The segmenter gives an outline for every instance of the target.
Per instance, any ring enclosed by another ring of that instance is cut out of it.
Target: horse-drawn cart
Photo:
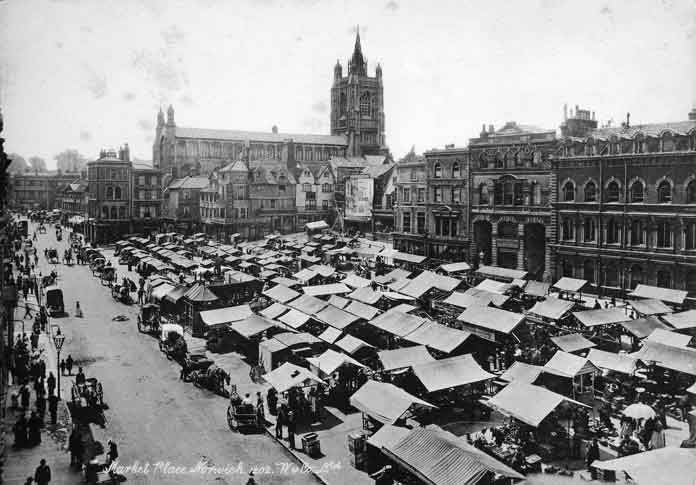
[[[197,387],[209,390],[221,396],[225,397],[229,394],[225,386],[230,384],[230,377],[228,373],[221,368],[214,364],[203,370],[199,370],[193,371],[190,375],[190,379]]]
[[[59,263],[59,259],[57,250],[54,248],[52,248],[47,250],[47,257],[49,261],[49,263],[53,264],[57,264]]]
[[[74,420],[85,423],[92,422],[103,426],[105,423],[105,417],[103,412],[105,408],[103,392],[102,386],[96,378],[87,378],[84,384],[73,384],[71,395],[71,413]]]
[[[259,416],[256,409],[252,404],[244,403],[236,391],[236,387],[233,385],[230,394],[230,403],[227,410],[227,417],[228,425],[232,431],[250,431],[255,432],[260,429]]]
[[[129,288],[123,285],[114,285],[111,290],[112,296],[114,299],[128,305],[135,303],[129,292]]]
[[[138,330],[142,333],[148,333],[154,335],[160,335],[160,314],[158,305],[148,303],[142,306],[137,319]]]

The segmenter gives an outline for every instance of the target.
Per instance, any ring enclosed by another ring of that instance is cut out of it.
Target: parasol
[[[635,403],[630,405],[623,410],[623,415],[635,419],[643,419],[654,418],[656,415],[655,411],[650,407],[645,404],[641,403]]]

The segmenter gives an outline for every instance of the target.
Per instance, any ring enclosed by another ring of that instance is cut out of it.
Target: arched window
[[[672,288],[672,280],[670,272],[666,270],[659,270],[657,273],[657,286],[663,288]]]
[[[345,91],[340,94],[339,112],[341,115],[345,115],[347,110],[347,104]]]
[[[584,220],[583,226],[584,238],[584,242],[590,242],[595,241],[596,237],[596,226],[594,218],[589,217]]]
[[[672,195],[671,186],[669,182],[664,179],[658,186],[657,188],[658,202],[663,203],[668,203],[672,201]]]
[[[111,219],[116,219],[118,218],[118,214],[117,209],[116,207],[111,207]]]
[[[478,189],[479,197],[479,204],[482,205],[487,205],[489,204],[489,200],[488,187],[485,183],[481,183],[479,186],[479,191]]]
[[[585,185],[584,194],[585,198],[585,202],[592,202],[596,201],[597,192],[596,188],[596,184],[593,182],[589,182]]]
[[[514,201],[515,190],[514,183],[510,181],[508,181],[503,184],[503,205],[513,205]]]
[[[696,203],[696,180],[693,180],[688,183],[686,190],[686,202],[689,203]]]
[[[114,192],[113,191],[113,187],[109,186],[106,190],[106,199],[113,199]]]
[[[122,206],[119,209],[119,218],[122,219],[126,219],[126,208]]]
[[[360,112],[362,116],[369,116],[371,113],[371,100],[369,92],[364,92],[360,97]]]
[[[583,265],[583,278],[590,283],[594,284],[595,280],[595,268],[594,261],[590,260],[586,260]]]
[[[619,226],[614,219],[610,219],[607,223],[606,243],[610,244],[614,244],[619,243],[620,237]]]
[[[460,166],[458,162],[454,162],[452,169],[452,177],[455,178],[459,178],[460,176]]]
[[[575,197],[575,187],[573,183],[569,181],[564,184],[563,189],[563,201],[567,202],[574,201]]]
[[[122,192],[121,187],[116,187],[114,193],[114,199],[119,200],[123,199],[122,198]]]
[[[441,162],[436,162],[434,166],[434,178],[441,178],[442,176],[442,167],[440,163]]]
[[[663,248],[667,248],[672,246],[672,232],[670,224],[667,222],[660,222],[657,227],[657,239],[656,243],[657,247]]]
[[[639,203],[644,201],[644,187],[641,181],[635,181],[631,186],[630,192],[631,194],[631,203]]]
[[[620,198],[620,190],[618,182],[612,181],[607,185],[606,194],[606,198],[607,202],[619,202]]]
[[[562,224],[562,231],[561,229],[562,240],[566,241],[570,241],[574,240],[574,229],[572,220],[569,218],[564,218]]]

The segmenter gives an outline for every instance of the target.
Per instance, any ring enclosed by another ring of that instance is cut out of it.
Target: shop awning
[[[393,261],[399,261],[411,263],[418,264],[422,263],[428,257],[406,253],[396,251],[392,256]]]
[[[316,314],[329,304],[328,303],[313,296],[305,294],[300,296],[296,299],[288,303],[288,307],[289,306],[309,315]]]
[[[564,377],[573,378],[581,375],[594,373],[600,370],[587,359],[570,353],[559,350],[553,356],[543,367],[544,372]]]
[[[634,300],[629,302],[629,304],[638,314],[647,316],[652,315],[661,315],[673,313],[673,309],[668,306],[660,300],[652,299],[647,299],[645,300]]]
[[[400,388],[388,383],[369,380],[350,397],[350,404],[357,409],[378,421],[387,424],[393,424],[401,419],[408,412],[420,408],[435,408],[437,407],[408,393]]]
[[[363,278],[354,274],[350,274],[344,279],[340,282],[352,288],[359,288],[366,287],[371,285],[371,281],[365,278]]]
[[[530,364],[518,361],[515,361],[504,373],[500,375],[500,379],[509,383],[517,382],[518,383],[532,384],[539,376],[543,372],[543,367]]]
[[[670,327],[660,321],[658,317],[652,316],[647,317],[620,323],[626,330],[637,338],[642,339],[648,336],[656,329],[668,330]]]
[[[562,291],[576,293],[582,291],[588,283],[588,281],[583,279],[578,279],[567,277],[563,277],[553,285],[553,288]]]
[[[374,291],[369,287],[364,287],[357,289],[348,295],[349,298],[368,304],[373,305],[378,302],[381,297],[382,297],[382,293]]]
[[[326,296],[338,294],[346,294],[351,292],[351,289],[343,283],[334,283],[332,284],[309,286],[302,287],[303,292],[308,295],[315,296]]]
[[[278,322],[279,321],[287,325],[293,329],[298,329],[305,324],[311,319],[311,316],[304,313],[295,309],[290,310],[278,318]]]
[[[648,341],[655,342],[675,347],[687,347],[692,340],[692,336],[683,334],[668,330],[660,329],[655,329],[647,338]]]
[[[565,352],[571,353],[595,347],[597,345],[578,333],[574,333],[574,334],[552,337],[551,340],[559,349]]]
[[[333,295],[329,298],[328,302],[329,304],[334,306],[338,308],[344,309],[350,302],[351,301],[347,299],[337,295]]]
[[[629,355],[646,363],[653,362],[660,367],[673,370],[694,376],[696,376],[696,350],[666,345],[656,342],[645,340],[642,347],[636,352]]]
[[[486,329],[507,334],[511,333],[518,326],[524,321],[525,317],[524,315],[490,307],[476,306],[472,306],[458,316],[457,320]]]
[[[656,299],[665,302],[679,305],[683,304],[688,294],[688,291],[670,289],[646,285],[639,284],[629,295],[637,298]]]
[[[422,325],[425,321],[425,319],[413,315],[395,311],[390,311],[378,316],[368,323],[373,326],[398,337],[404,337],[412,332]]]
[[[267,318],[274,319],[285,313],[290,310],[290,308],[280,303],[275,302],[270,306],[259,312],[263,316]]]
[[[201,320],[207,327],[224,324],[228,324],[243,320],[252,315],[253,313],[249,304],[204,311],[200,312]]]
[[[526,295],[538,297],[544,297],[549,293],[550,284],[531,280],[527,282],[524,288],[524,292]]]
[[[567,314],[575,305],[573,302],[552,297],[549,297],[544,300],[538,302],[527,312],[553,320],[559,320]]]
[[[577,312],[573,312],[573,314],[581,324],[587,327],[592,327],[600,325],[617,324],[629,321],[631,319],[623,309],[615,308],[608,309],[600,309]]]
[[[316,376],[306,369],[287,362],[281,366],[274,370],[262,376],[264,380],[280,393],[285,392],[292,388],[301,388],[321,384],[326,384],[323,380]]]
[[[415,365],[436,361],[424,346],[417,346],[415,347],[408,347],[391,350],[379,351],[378,356],[385,371],[391,371],[411,367]]]
[[[330,375],[332,374],[342,366],[347,364],[362,368],[366,368],[365,366],[348,355],[337,352],[331,349],[327,349],[324,353],[317,357],[311,357],[307,359],[310,364],[319,370],[321,374]]]
[[[601,461],[597,460],[592,463],[592,467],[602,470],[613,470],[618,478],[623,479],[623,475],[630,477],[631,483],[656,485],[657,484],[691,484],[696,483],[696,449],[690,448],[682,448],[671,446],[652,450],[611,460]]]
[[[343,336],[343,332],[333,327],[329,326],[326,330],[319,335],[318,338],[329,344],[333,344]]]
[[[260,334],[272,328],[276,327],[276,324],[259,315],[253,314],[243,320],[232,323],[229,327],[238,334],[246,338],[251,338]]]
[[[338,308],[331,305],[328,305],[319,312],[315,314],[315,317],[322,322],[340,330],[342,330],[361,319],[358,316]]]
[[[461,272],[468,271],[472,268],[468,263],[464,262],[454,262],[450,263],[441,265],[438,269],[443,271],[447,273],[456,273]]]
[[[472,333],[449,327],[438,323],[426,321],[425,323],[403,338],[407,341],[426,346],[432,349],[448,354],[454,351],[466,342]]]
[[[696,328],[696,310],[689,310],[687,311],[663,316],[662,319],[670,325],[675,328],[681,330],[693,328]]]
[[[286,303],[300,296],[300,293],[280,284],[264,291],[263,294],[268,297],[278,302],[282,303]]]
[[[362,340],[351,335],[347,334],[341,339],[336,342],[336,346],[345,352],[349,354],[353,355],[363,348],[374,348],[373,346]]]
[[[317,344],[322,342],[318,338],[308,333],[304,332],[297,333],[289,332],[285,332],[283,333],[274,335],[273,338],[277,340],[287,347],[290,348],[290,347],[312,345]]]
[[[597,349],[591,349],[587,355],[587,359],[600,369],[604,369],[628,375],[633,375],[638,367],[639,360],[624,354],[613,353]]]
[[[471,354],[467,354],[419,364],[412,366],[414,374],[429,393],[476,383],[492,379],[496,376],[483,370],[473,358]]]
[[[490,277],[494,279],[502,279],[507,280],[510,282],[516,279],[525,279],[527,275],[527,271],[516,270],[505,268],[498,267],[494,266],[487,266],[483,265],[485,266],[480,266],[478,270],[476,270],[476,274],[485,277]]]
[[[367,321],[371,320],[379,314],[380,310],[372,306],[363,303],[358,301],[352,301],[343,309],[346,311],[363,319]]]
[[[570,403],[587,408],[588,406],[551,391],[545,388],[519,382],[513,382],[507,386],[485,403],[489,406],[506,415],[511,416],[533,427],[538,427],[541,422],[558,407],[564,403]]]

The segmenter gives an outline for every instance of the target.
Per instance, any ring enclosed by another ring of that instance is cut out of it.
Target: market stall
[[[350,404],[363,413],[363,428],[369,430],[375,430],[383,424],[404,424],[408,418],[417,418],[425,412],[436,408],[435,406],[406,392],[402,389],[391,384],[372,380],[369,380],[350,397]]]

